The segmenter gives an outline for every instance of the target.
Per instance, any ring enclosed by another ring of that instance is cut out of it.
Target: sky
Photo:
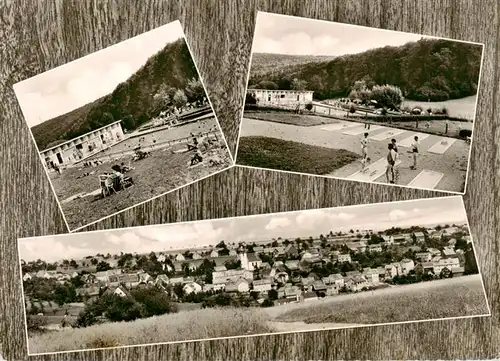
[[[127,79],[146,63],[147,59],[162,49],[168,44],[180,38],[184,38],[184,34],[179,21],[175,21],[91,54],[20,82],[14,85],[14,90],[25,118],[30,128],[42,122],[71,111],[112,92],[116,86]]]
[[[378,29],[297,17],[260,12],[257,17],[252,52],[263,53],[271,53],[295,55],[320,55],[337,56],[358,53],[374,48],[388,46],[399,46],[411,41],[417,41],[421,39],[422,35]]]
[[[25,238],[19,240],[20,258],[26,261],[41,259],[50,262],[66,259],[77,259],[98,254],[140,253],[158,252],[168,250],[192,248],[215,245],[223,239],[227,242],[254,241],[281,237],[286,238],[306,237],[353,229],[378,231],[394,227],[422,226],[438,224],[465,224],[467,220],[465,210],[460,196],[454,196],[399,202],[380,203],[367,205],[310,210],[189,222],[90,232],[41,237]]]

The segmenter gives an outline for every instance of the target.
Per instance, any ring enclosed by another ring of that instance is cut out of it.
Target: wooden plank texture
[[[497,0],[323,0],[210,0],[122,0],[3,0],[0,5],[0,188],[2,212],[0,227],[0,344],[6,360],[26,360],[26,345],[16,238],[67,232],[65,226],[12,89],[12,84],[176,19],[181,21],[219,119],[234,153],[244,98],[255,15],[257,10],[482,42],[486,44],[467,193],[464,198],[493,316],[489,318],[469,319],[245,338],[33,357],[29,360],[273,360],[378,359],[484,359],[500,357],[500,276],[500,211],[500,165],[499,72],[499,5]],[[101,229],[272,212],[438,196],[442,193],[324,179],[259,170],[233,168],[227,171],[93,225],[88,229]]]

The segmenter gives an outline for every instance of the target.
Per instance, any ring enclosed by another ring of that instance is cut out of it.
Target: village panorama
[[[291,237],[287,231],[281,236],[251,241],[222,239],[212,244],[193,248],[135,253],[122,252],[90,254],[82,258],[49,262],[41,260],[21,261],[30,353],[40,353],[152,343],[307,330],[442,318],[481,315],[489,313],[467,223],[393,227],[384,230],[356,229],[341,231],[336,230],[308,236]]]

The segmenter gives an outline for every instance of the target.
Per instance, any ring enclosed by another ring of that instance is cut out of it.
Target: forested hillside
[[[272,82],[278,89],[290,89],[294,77],[304,84],[306,89],[315,91],[314,98],[318,100],[347,96],[355,82],[363,79],[368,84],[390,84],[400,87],[406,99],[438,101],[460,98],[476,94],[478,84],[482,50],[481,45],[438,39],[422,39],[417,42],[411,42],[399,47],[386,47],[369,50],[363,53],[341,56],[329,61],[316,62],[282,68],[278,62],[274,67],[258,64],[262,57],[254,57],[249,82],[250,87],[258,87],[263,80],[266,87]],[[264,73],[263,69],[270,69]]]
[[[42,150],[61,142],[78,136],[118,120],[122,120],[122,125],[127,129],[134,129],[151,118],[167,106],[174,105],[182,106],[186,101],[196,101],[204,96],[204,91],[200,81],[194,64],[184,39],[180,39],[175,42],[169,44],[163,49],[148,59],[145,65],[124,82],[118,85],[112,93],[73,111],[49,120],[31,128],[38,146]]]
[[[289,71],[293,71],[296,66],[312,63],[330,61],[336,58],[335,56],[320,56],[298,55],[277,54],[265,53],[252,53],[251,75],[254,76],[263,75],[277,70],[285,72]]]

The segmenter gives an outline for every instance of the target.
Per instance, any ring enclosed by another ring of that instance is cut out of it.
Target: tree
[[[173,103],[177,108],[181,108],[186,104],[188,100],[186,95],[183,90],[179,89],[175,92],[175,93],[173,97]]]
[[[278,292],[276,290],[272,289],[268,291],[268,298],[271,300],[276,300],[278,297]]]
[[[249,93],[247,92],[245,100],[245,105],[253,105],[257,104],[257,100],[254,94],[253,93]]]
[[[387,107],[395,110],[399,109],[403,100],[403,96],[400,88],[393,85],[389,85],[375,85],[372,90],[372,97],[379,105]]]
[[[76,261],[72,259],[70,262],[69,266],[72,268],[78,268],[78,265]]]
[[[102,261],[98,263],[96,267],[96,271],[98,272],[102,271],[106,271],[112,269],[109,264],[110,263],[104,262],[106,261]]]
[[[135,129],[135,124],[134,119],[132,115],[128,114],[129,115],[125,115],[122,119],[121,122],[124,128],[129,130],[134,129]]]
[[[304,90],[307,88],[307,81],[303,80],[300,80],[296,78],[294,78],[291,83],[290,88],[290,89],[295,90],[303,91]]]
[[[203,85],[200,80],[201,79],[193,78],[189,80],[185,90],[186,95],[189,102],[193,102],[200,101],[205,97],[205,91]]]
[[[259,82],[256,87],[260,89],[276,90],[278,89],[278,85],[275,82],[271,81],[264,80],[260,82]]]

